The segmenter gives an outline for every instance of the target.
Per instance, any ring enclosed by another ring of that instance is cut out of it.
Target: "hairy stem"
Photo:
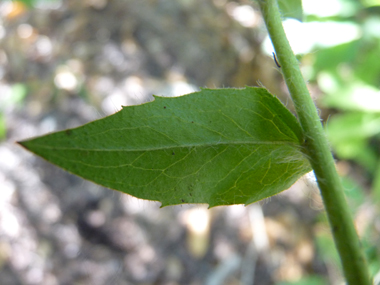
[[[305,136],[305,147],[318,182],[337,250],[340,256],[345,276],[349,285],[364,285],[371,284],[365,260],[361,250],[361,247],[345,197],[340,179],[336,171],[334,161],[318,115],[317,110],[311,98],[299,68],[298,62],[294,55],[284,32],[278,7],[276,0],[258,0],[269,34],[276,52],[277,58],[282,70],[284,78],[290,92],[301,125]]]

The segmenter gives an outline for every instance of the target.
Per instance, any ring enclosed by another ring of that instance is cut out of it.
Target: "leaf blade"
[[[310,167],[307,160],[301,151],[302,132],[295,117],[273,96],[264,89],[248,87],[244,89],[224,89],[216,90],[206,89],[186,96],[171,98],[155,97],[154,101],[143,105],[126,107],[118,113],[75,129],[59,132],[27,141],[21,142],[23,146],[53,163],[75,174],[99,184],[140,198],[160,201],[162,206],[185,203],[207,203],[211,206],[250,203],[271,196],[289,187],[303,174],[309,171]],[[254,191],[251,184],[256,184]]]

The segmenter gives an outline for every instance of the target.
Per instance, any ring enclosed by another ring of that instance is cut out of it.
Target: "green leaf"
[[[290,282],[284,282],[276,283],[276,285],[323,285],[327,284],[327,280],[324,278],[320,276],[316,275],[312,275],[310,276],[302,277],[301,279],[293,282],[289,281]]]
[[[186,203],[208,203],[211,207],[219,205],[248,204],[276,194],[288,188],[301,176],[311,170],[301,146],[303,139],[301,129],[296,119],[282,104],[279,100],[264,89],[248,87],[244,89],[223,89],[215,90],[207,89],[188,95],[173,98],[155,97],[155,101],[141,105],[125,107],[116,114],[90,123],[75,129],[66,130],[19,143],[24,147],[51,162],[77,175],[107,187],[144,199],[160,201],[162,206]]]
[[[302,0],[279,0],[278,3],[281,13],[282,16],[288,18],[293,18],[298,20],[302,22],[303,18]]]
[[[340,159],[351,159],[355,160],[365,167],[369,171],[372,173],[376,171],[378,161],[376,152],[367,145],[370,138],[380,134],[380,113],[350,112],[349,113],[341,114],[333,116],[331,120],[328,121],[325,128],[328,139],[333,149]]]
[[[22,3],[28,8],[32,8],[38,5],[39,4],[41,5],[46,4],[44,5],[49,4],[49,2],[55,3],[53,2],[59,2],[56,0],[11,0],[14,2],[18,2]]]
[[[5,122],[5,117],[2,111],[0,109],[0,141],[6,138],[7,131],[6,120]]]

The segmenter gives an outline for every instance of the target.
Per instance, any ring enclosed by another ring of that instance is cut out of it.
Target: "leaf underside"
[[[302,152],[302,131],[296,119],[283,105],[278,99],[262,88],[248,87],[244,89],[205,89],[185,96],[169,98],[155,96],[155,101],[140,105],[125,107],[115,114],[79,127],[20,142],[27,149],[62,168],[74,174],[104,186],[144,199],[160,201],[163,206],[187,203],[207,203],[211,207],[220,205],[249,204],[276,194],[288,188],[301,176],[311,170],[308,160]]]

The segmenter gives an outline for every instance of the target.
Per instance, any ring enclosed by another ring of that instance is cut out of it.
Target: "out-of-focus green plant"
[[[301,21],[303,17],[302,4],[302,0],[279,0],[278,3],[281,13],[283,17],[292,18],[296,19]]]
[[[318,276],[309,276],[311,277],[302,278],[301,280],[294,282],[283,282],[276,284],[279,285],[323,285],[327,283],[327,282],[325,279]]]
[[[362,1],[360,6],[357,1],[341,0],[332,1],[342,9],[336,9],[335,13],[327,16],[313,15],[306,16],[306,20],[317,20],[334,24],[350,24],[358,32],[356,38],[350,41],[326,47],[320,46],[311,55],[313,62],[311,76],[311,81],[315,80],[324,94],[321,102],[325,107],[337,109],[340,114],[330,118],[326,126],[328,137],[333,148],[339,158],[354,160],[361,165],[374,177],[378,166],[379,154],[375,147],[371,147],[370,141],[380,135],[380,68],[378,57],[380,50],[380,20],[378,16],[380,8],[380,1]]]
[[[60,0],[12,0],[12,2],[18,2],[24,4],[26,7],[31,8],[35,7],[36,5],[41,4],[52,2],[56,2]]]
[[[20,83],[16,83],[9,88],[10,89],[6,91],[1,95],[3,95],[0,99],[0,140],[1,140],[5,138],[7,133],[7,129],[5,115],[7,112],[7,110],[11,109],[20,104],[23,102],[27,94],[27,88],[25,84]]]
[[[306,22],[319,22],[328,25],[344,25],[350,28],[352,32],[347,34],[348,40],[334,43],[334,38],[329,42],[318,45],[306,56],[305,60],[311,63],[308,71],[310,83],[314,82],[323,93],[320,100],[320,105],[334,110],[337,114],[330,116],[325,125],[327,136],[337,158],[343,160],[348,160],[362,168],[366,182],[360,185],[351,178],[344,176],[343,181],[353,214],[357,214],[363,203],[372,207],[372,218],[369,218],[365,232],[362,237],[370,269],[373,275],[380,270],[380,243],[375,225],[380,209],[377,205],[380,200],[380,70],[379,60],[380,48],[380,1],[376,0],[371,1],[337,0],[329,1],[330,9],[310,8],[317,1],[304,0],[306,16]],[[325,247],[326,243],[319,243],[320,248]],[[318,3],[318,6],[323,7],[323,3]]]
[[[0,140],[4,139],[6,135],[6,125],[5,118],[2,112],[0,112]]]
[[[25,6],[30,8],[34,6],[35,3],[39,1],[40,0],[12,0],[12,2],[18,2],[24,4]]]

